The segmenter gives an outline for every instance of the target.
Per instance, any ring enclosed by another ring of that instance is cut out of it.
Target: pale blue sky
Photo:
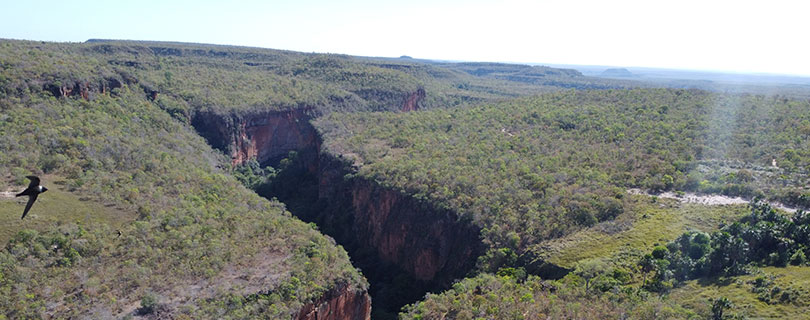
[[[607,1],[563,0],[535,1],[513,0],[491,1],[476,0],[344,1],[304,0],[294,1],[167,1],[142,0],[138,1],[72,1],[0,0],[0,38],[80,42],[93,38],[173,41],[241,45],[311,52],[325,52],[372,56],[392,56],[409,55],[417,58],[536,63],[635,66],[810,75],[810,44],[808,40],[810,3],[782,0],[756,1],[699,0],[655,1],[617,0]]]

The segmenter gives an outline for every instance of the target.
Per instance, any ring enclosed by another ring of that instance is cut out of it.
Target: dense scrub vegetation
[[[569,277],[559,281],[545,281],[533,275],[523,279],[510,274],[502,273],[498,275],[485,274],[463,280],[455,284],[452,289],[440,294],[429,294],[424,301],[406,307],[400,315],[400,319],[639,319],[684,319],[695,316],[694,312],[685,309],[668,300],[641,292],[635,292],[631,290],[611,291],[596,293],[586,288],[579,277]]]
[[[750,265],[767,266],[805,265],[810,251],[810,218],[806,212],[799,210],[790,217],[784,216],[765,203],[756,202],[751,205],[751,213],[737,222],[727,225],[710,235],[702,232],[688,232],[664,246],[657,247],[639,261],[642,271],[655,273],[650,282],[644,284],[646,289],[653,291],[666,291],[683,281],[704,277],[733,276],[748,273]],[[789,291],[782,294],[781,300],[790,300]]]
[[[198,318],[242,317],[260,314],[270,318],[289,318],[305,303],[322,296],[327,290],[343,283],[362,291],[368,286],[358,271],[352,267],[345,251],[307,224],[291,217],[282,204],[263,199],[244,187],[224,170],[228,159],[213,151],[192,129],[165,111],[161,98],[151,101],[138,80],[110,90],[96,90],[87,100],[80,96],[55,97],[46,87],[50,84],[66,83],[71,79],[98,79],[107,69],[99,62],[75,52],[86,49],[65,45],[42,44],[45,50],[32,43],[2,42],[0,100],[0,178],[13,186],[8,189],[21,190],[27,174],[43,175],[64,183],[64,188],[83,199],[134,213],[136,221],[116,227],[100,222],[85,223],[68,220],[36,230],[19,230],[0,250],[0,308],[7,318],[74,317],[78,315],[105,318],[136,313],[167,313]],[[61,214],[78,210],[68,202],[56,207],[37,204],[33,209],[37,215]],[[0,206],[20,208],[16,202],[2,201]]]
[[[462,71],[480,77],[512,81],[520,83],[524,83],[554,87],[585,89],[608,89],[612,88],[644,86],[646,84],[636,82],[583,77],[578,71],[570,69],[561,69],[542,66],[536,66],[520,65],[501,63],[484,63],[466,62],[464,63],[450,63],[440,64],[441,66]]]
[[[768,194],[787,203],[806,206],[810,192],[800,187],[807,184],[810,156],[810,102],[773,97],[717,94],[692,90],[644,89],[637,90],[569,91],[468,108],[455,108],[408,114],[374,113],[332,114],[315,122],[324,137],[328,151],[352,157],[360,168],[357,174],[452,210],[483,227],[483,238],[492,250],[484,260],[485,268],[494,271],[511,255],[521,256],[532,244],[616,217],[624,211],[625,188],[636,187],[652,190],[690,190],[748,196]],[[769,166],[775,158],[778,168]]]
[[[340,281],[362,289],[367,285],[349,264],[345,253],[309,226],[292,220],[279,203],[263,201],[239,186],[229,173],[251,188],[294,177],[276,177],[276,171],[253,162],[231,171],[223,158],[210,150],[188,127],[198,112],[211,112],[222,115],[303,108],[314,116],[332,112],[399,110],[408,97],[425,91],[417,107],[432,108],[505,98],[604,81],[550,68],[541,68],[555,83],[531,83],[479,77],[450,67],[396,59],[376,59],[236,47],[140,42],[92,41],[83,45],[0,40],[0,132],[0,175],[17,185],[24,185],[26,174],[45,174],[64,184],[64,190],[80,195],[80,201],[93,201],[136,216],[136,222],[119,227],[104,220],[63,221],[54,226],[36,224],[37,231],[27,230],[11,238],[2,254],[1,304],[11,317],[35,317],[44,313],[64,315],[87,313],[120,315],[132,312],[133,301],[140,301],[140,312],[160,312],[183,305],[181,313],[196,315],[263,313],[273,317],[294,312],[302,303],[319,296]],[[255,259],[264,260],[265,281],[246,285],[227,277],[249,276],[232,272],[234,267],[255,265]],[[193,283],[202,281],[219,290],[187,290]],[[67,217],[80,216],[76,209],[66,205]],[[167,302],[168,297],[179,294],[189,300]],[[261,242],[267,246],[244,246],[248,242]]]
[[[538,259],[565,268],[573,270],[577,263],[590,260],[599,260],[614,266],[620,266],[628,270],[636,268],[638,262],[645,254],[649,254],[655,247],[673,241],[687,231],[710,233],[718,230],[723,225],[733,223],[748,213],[747,207],[743,205],[725,206],[681,203],[674,199],[664,199],[641,195],[628,195],[623,203],[625,212],[613,220],[604,222],[559,238],[543,241],[531,250],[539,253]]]
[[[399,59],[373,59],[330,54],[308,54],[286,51],[253,48],[189,44],[120,41],[93,41],[82,44],[63,44],[20,41],[1,41],[0,48],[4,58],[0,62],[0,96],[20,97],[30,92],[48,91],[55,95],[73,95],[91,98],[95,91],[115,90],[125,84],[140,88],[164,109],[180,118],[188,118],[201,109],[221,113],[234,111],[249,112],[310,107],[317,114],[339,111],[361,111],[399,110],[407,95],[421,88],[427,93],[420,105],[424,108],[444,107],[471,102],[483,101],[597,83],[603,86],[620,86],[601,79],[585,77],[572,70],[542,69],[556,80],[552,83],[534,84],[478,77],[453,68],[454,64],[430,64]],[[517,70],[533,67],[513,66]]]
[[[407,309],[403,317],[584,317],[687,317],[693,314],[638,287],[633,269],[607,267],[597,262],[582,262],[562,281],[548,282],[527,274],[528,264],[540,255],[544,242],[617,218],[637,209],[625,189],[692,191],[768,198],[803,208],[810,205],[807,174],[810,169],[810,102],[796,98],[657,89],[558,92],[562,88],[626,88],[639,83],[589,78],[571,70],[486,63],[453,64],[301,53],[250,48],[166,43],[97,41],[83,44],[62,44],[0,40],[0,178],[19,189],[28,174],[41,174],[61,182],[63,207],[37,204],[39,214],[76,218],[17,231],[0,252],[0,309],[10,318],[94,316],[100,318],[139,314],[221,318],[285,318],[340,283],[364,291],[368,286],[342,249],[311,226],[291,218],[282,204],[259,197],[242,186],[292,193],[289,182],[302,179],[294,152],[275,169],[254,161],[233,169],[226,158],[214,151],[190,128],[195,116],[205,111],[224,117],[256,112],[301,109],[322,117],[315,121],[328,151],[356,161],[357,175],[458,213],[461,219],[478,225],[489,251],[479,259],[479,276],[459,282],[453,289]],[[809,252],[803,214],[790,220],[767,212],[726,227],[716,237],[692,232],[665,248],[653,251],[641,267],[642,286],[651,291],[666,291],[673,285],[715,270],[733,276],[752,263],[766,265],[802,264]],[[127,222],[119,225],[105,219],[79,219],[78,201],[120,212]],[[392,114],[413,96],[425,112]],[[756,285],[772,302],[783,298],[766,281]],[[15,212],[16,202],[2,200],[0,212]],[[494,101],[546,92],[556,92],[499,102]],[[711,313],[711,302],[699,314]],[[715,303],[722,314],[726,303]]]
[[[788,265],[806,266],[807,232],[810,225],[805,212],[798,211],[790,217],[778,212],[765,203],[757,202],[750,205],[750,213],[736,222],[711,233],[689,231],[664,246],[659,246],[630,266],[600,258],[578,262],[571,273],[557,281],[550,281],[526,274],[521,268],[502,268],[495,274],[486,273],[457,282],[452,289],[440,294],[429,294],[425,300],[406,307],[400,317],[407,319],[431,319],[444,317],[457,319],[496,318],[534,319],[539,318],[622,318],[643,319],[674,318],[680,319],[695,318],[727,319],[748,316],[763,316],[775,309],[782,315],[799,315],[796,311],[807,306],[807,288],[778,280],[772,273],[790,275],[779,270]],[[716,283],[721,287],[727,286],[743,289],[730,299],[717,294],[701,300],[684,295]],[[742,296],[755,296],[763,304],[777,306],[754,308]],[[664,294],[684,285],[688,286],[671,297]],[[806,275],[807,267],[789,272]],[[692,279],[702,279],[703,284],[690,284]],[[745,278],[736,277],[748,273],[753,274]],[[738,307],[732,301],[742,301]]]

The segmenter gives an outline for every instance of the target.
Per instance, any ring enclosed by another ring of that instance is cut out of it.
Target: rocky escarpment
[[[421,101],[426,97],[426,91],[422,88],[420,88],[415,91],[409,94],[406,98],[401,108],[401,111],[406,112],[419,110]]]
[[[236,165],[244,163],[250,159],[254,159],[263,164],[273,162],[285,157],[289,152],[306,149],[319,148],[320,142],[314,129],[309,123],[311,108],[291,110],[264,112],[247,115],[223,115],[212,112],[199,112],[192,119],[192,124],[203,137],[214,147],[231,156],[232,163]]]
[[[123,88],[126,84],[131,89],[140,88],[149,100],[153,101],[158,98],[159,91],[151,85],[141,82],[125,72],[118,75],[96,79],[84,80],[65,80],[54,82],[46,82],[42,85],[42,89],[57,98],[81,98],[88,101],[93,100],[97,94],[109,94],[115,89]]]
[[[460,220],[453,212],[436,208],[424,201],[418,200],[398,191],[386,188],[373,181],[352,175],[353,171],[349,164],[323,153],[320,158],[318,201],[329,206],[307,218],[325,226],[349,225],[331,232],[341,243],[352,243],[364,248],[372,248],[380,263],[397,266],[415,279],[441,285],[463,276],[473,265],[481,250],[478,228],[468,222]]]
[[[297,164],[288,167],[303,168],[304,175],[285,175],[284,171],[278,174],[280,188],[260,188],[256,191],[267,197],[275,197],[287,204],[288,209],[303,220],[316,223],[323,232],[333,237],[348,250],[355,265],[361,269],[371,284],[371,295],[375,302],[375,309],[388,309],[390,313],[397,312],[402,305],[416,301],[428,291],[440,290],[462,277],[473,267],[482,250],[478,228],[468,221],[461,220],[451,211],[440,209],[399,191],[386,188],[373,181],[359,177],[350,163],[330,154],[319,153],[321,142],[318,134],[309,122],[311,109],[295,110],[224,116],[211,112],[201,112],[192,117],[192,124],[214,147],[229,153],[234,164],[240,164],[254,158],[263,165],[273,165],[292,151],[298,151]],[[308,311],[301,314],[309,314],[315,310],[334,310],[343,302],[362,302],[361,298],[332,294],[332,298],[325,297]],[[407,97],[406,102],[410,101],[410,109],[415,110],[425,92],[417,92]]]
[[[371,312],[371,300],[367,292],[354,290],[349,285],[341,285],[329,291],[316,301],[305,305],[300,311],[296,319],[301,320],[369,320]]]
[[[303,220],[317,223],[324,232],[332,236],[348,250],[355,265],[360,268],[371,284],[370,290],[375,302],[375,309],[380,308],[390,313],[396,313],[405,304],[414,302],[424,296],[426,292],[435,292],[446,288],[456,279],[464,277],[474,266],[477,258],[483,251],[483,246],[479,238],[480,230],[470,222],[461,219],[453,212],[439,208],[402,192],[385,187],[374,181],[356,175],[355,170],[349,162],[323,152],[319,159],[317,198],[313,207],[299,215]]]

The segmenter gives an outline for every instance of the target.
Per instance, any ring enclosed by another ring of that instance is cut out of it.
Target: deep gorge
[[[192,125],[212,146],[229,154],[235,165],[254,159],[264,166],[281,168],[274,180],[255,189],[258,194],[269,199],[276,198],[287,206],[288,210],[304,221],[315,223],[322,232],[332,237],[347,250],[355,266],[359,268],[370,283],[373,318],[395,318],[401,306],[420,300],[426,292],[436,292],[446,288],[456,279],[464,277],[474,266],[476,259],[483,251],[478,228],[470,223],[457,219],[455,213],[437,208],[395,190],[386,189],[375,182],[356,176],[350,162],[321,151],[321,140],[316,129],[309,123],[311,109],[296,109],[287,111],[264,112],[245,115],[225,115],[210,113],[198,113],[192,120]],[[310,314],[318,308],[306,306],[300,315]],[[339,298],[344,303],[364,300],[351,297]],[[364,310],[361,306],[344,306],[336,309]],[[364,319],[363,315],[355,314],[349,318]],[[310,319],[332,319],[321,315]],[[348,317],[345,313],[340,316],[332,315],[335,319]]]

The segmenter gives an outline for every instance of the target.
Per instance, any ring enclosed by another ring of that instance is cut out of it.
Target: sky
[[[110,0],[49,1],[31,0],[0,0],[0,38],[68,42],[82,42],[92,38],[191,42],[248,46],[311,52],[390,57],[406,55],[416,58],[449,60],[671,68],[678,69],[784,74],[810,76],[810,43],[808,39],[810,2],[777,0],[759,1],[692,0],[664,1],[612,0],[608,1],[562,0],[534,1],[430,0],[388,1],[381,0],[215,1],[203,0],[185,1],[157,0],[118,1]]]

